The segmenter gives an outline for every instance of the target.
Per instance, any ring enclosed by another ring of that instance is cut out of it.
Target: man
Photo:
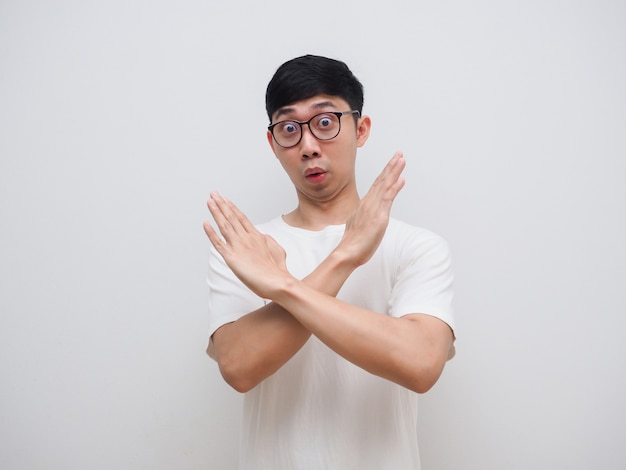
[[[357,149],[367,142],[372,120],[362,114],[363,93],[361,84],[343,62],[316,56],[303,56],[287,62],[278,69],[267,87],[268,143],[296,188],[297,204],[293,211],[255,228],[231,201],[213,192],[207,204],[220,233],[207,222],[203,225],[212,245],[209,275],[210,335],[208,354],[215,359],[225,380],[238,391],[246,392],[240,466],[245,469],[398,469],[419,469],[416,429],[417,394],[428,391],[438,379],[447,360],[453,356],[452,275],[447,245],[439,236],[390,218],[392,202],[403,186],[404,156],[396,152],[363,199],[356,190],[355,165]]]

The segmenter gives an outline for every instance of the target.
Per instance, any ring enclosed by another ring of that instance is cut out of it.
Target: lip
[[[310,168],[305,171],[304,175],[307,180],[312,183],[320,183],[325,180],[326,175],[326,171],[318,167]]]
[[[309,168],[306,170],[305,171],[305,177],[308,177],[312,175],[316,175],[326,173],[326,171],[321,168],[317,167],[313,167],[315,168]]]

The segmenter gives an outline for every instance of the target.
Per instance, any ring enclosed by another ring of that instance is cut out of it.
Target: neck
[[[338,225],[345,224],[348,218],[354,211],[360,201],[359,195],[355,191],[353,194],[337,197],[327,201],[311,200],[300,195],[298,207],[293,211],[285,215],[283,219],[286,223],[295,227],[311,230],[320,230],[330,225]]]

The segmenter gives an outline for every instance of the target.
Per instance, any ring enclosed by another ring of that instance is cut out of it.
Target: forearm
[[[285,309],[274,301],[267,305],[242,317],[236,321],[225,325],[215,332],[208,349],[209,354],[217,361],[224,379],[238,391],[244,392],[252,388],[279,369],[306,343],[311,333]],[[330,297],[336,296],[345,281],[356,267],[337,250],[327,257],[311,274],[301,281],[304,286]]]
[[[304,283],[297,281],[287,283],[275,296],[274,301],[290,312],[303,326],[338,354],[358,366],[371,373],[387,379],[418,392],[425,392],[435,383],[441,373],[452,343],[452,334],[448,326],[439,319],[426,315],[409,315],[400,318],[396,318],[370,311],[344,302],[311,288]]]

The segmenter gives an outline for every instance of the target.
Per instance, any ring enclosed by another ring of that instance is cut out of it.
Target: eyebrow
[[[330,107],[336,109],[338,107],[331,101],[324,101],[313,104],[311,107],[312,110],[322,109]],[[275,112],[275,116],[276,122],[282,116],[289,114],[295,111],[295,108],[291,107],[284,107]]]

